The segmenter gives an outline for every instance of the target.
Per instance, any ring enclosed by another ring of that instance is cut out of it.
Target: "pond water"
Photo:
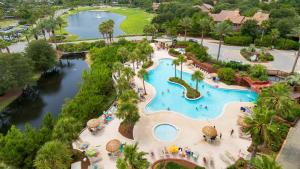
[[[75,59],[62,59],[60,64],[57,67],[59,73],[57,73],[47,76],[47,78],[42,78],[38,81],[37,88],[38,94],[34,99],[27,97],[21,97],[8,106],[6,110],[2,114],[2,118],[0,118],[0,121],[2,125],[1,131],[5,131],[12,123],[23,130],[25,123],[29,123],[35,128],[39,127],[42,122],[44,116],[47,112],[51,112],[54,117],[58,116],[61,110],[61,109],[67,98],[73,98],[79,89],[79,84],[82,79],[82,72],[88,69],[88,65],[83,58],[77,58]],[[5,125],[2,124],[5,123]]]
[[[68,17],[68,25],[66,29],[69,33],[79,36],[80,40],[81,39],[102,38],[103,37],[100,32],[98,28],[101,23],[110,19],[112,19],[115,23],[113,37],[117,36],[122,35],[125,33],[120,29],[120,25],[126,17],[115,13],[100,11],[84,11],[75,14]]]

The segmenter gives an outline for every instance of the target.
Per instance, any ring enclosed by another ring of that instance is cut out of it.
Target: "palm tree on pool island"
[[[196,81],[196,89],[198,92],[198,85],[199,81],[203,80],[204,78],[203,73],[201,71],[197,70],[193,73],[192,78],[193,79],[191,80]]]
[[[186,60],[186,57],[185,56],[181,54],[181,55],[178,56],[178,60],[180,63],[181,68],[181,72],[180,79],[182,79],[182,72],[183,74],[182,70],[183,62],[187,61]]]
[[[143,86],[145,94],[146,96],[147,94],[145,86],[145,79],[148,79],[148,73],[146,69],[143,68],[139,70],[138,73],[138,77],[142,79],[143,81]]]
[[[176,74],[177,70],[176,68],[180,63],[178,59],[174,59],[172,62],[173,66],[174,65],[175,79],[177,76],[177,72]]]
[[[147,153],[141,151],[139,152],[138,150],[137,143],[133,144],[135,145],[126,145],[124,149],[124,157],[118,159],[117,162],[117,168],[120,169],[148,169],[150,165],[150,164],[145,157],[145,156]]]

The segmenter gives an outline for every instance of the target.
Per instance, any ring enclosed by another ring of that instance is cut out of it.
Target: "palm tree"
[[[64,24],[64,20],[60,17],[57,17],[56,20],[56,22],[60,29],[60,33],[61,32],[63,24]]]
[[[208,18],[203,18],[198,21],[199,27],[199,28],[201,31],[201,45],[203,45],[204,33],[205,32],[209,30],[211,22]]]
[[[118,101],[119,104],[126,102],[131,102],[129,103],[137,104],[138,102],[138,98],[139,100],[137,93],[132,89],[127,89],[129,90],[124,90],[120,95]]]
[[[104,39],[105,39],[108,32],[108,30],[106,22],[102,22],[98,27],[99,32],[101,33]]]
[[[113,38],[114,28],[114,24],[115,24],[113,20],[111,19],[109,19],[106,24],[107,24],[107,27],[108,31],[107,29],[108,33],[110,42],[112,42]]]
[[[129,52],[127,49],[128,48],[123,47],[119,47],[121,48],[118,48],[117,53],[117,55],[121,57],[122,63],[125,63],[126,59],[128,58]]]
[[[276,112],[279,115],[285,118],[290,117],[291,117],[295,114],[296,102],[290,98],[289,93],[290,95],[291,87],[284,83],[276,83],[270,87],[266,88],[263,89],[259,96],[257,103],[259,106],[263,106],[267,108],[268,110]]]
[[[252,160],[255,156],[259,145],[263,145],[265,147],[269,147],[272,139],[276,139],[277,130],[277,126],[269,122],[275,113],[263,107],[258,107],[254,109],[254,111],[250,117],[246,117],[245,120],[246,125],[244,131],[252,136],[252,144],[254,148],[251,155]]]
[[[184,18],[179,21],[179,25],[183,27],[184,29],[184,41],[186,41],[187,32],[192,26],[192,19],[188,17],[186,17]]]
[[[6,49],[8,54],[9,52],[10,54],[9,45],[10,47],[10,43],[4,40],[0,39],[0,52],[2,52],[2,49]]]
[[[260,156],[256,156],[253,160],[253,165],[255,168],[256,169],[282,169],[282,167],[278,164],[280,163],[277,163],[275,158],[274,156],[266,155],[258,155]]]
[[[228,22],[224,21],[219,23],[218,23],[215,28],[215,30],[214,30],[217,35],[218,35],[220,39],[219,40],[219,46],[218,51],[217,60],[219,60],[221,48],[221,44],[224,37],[226,35],[232,31],[232,27]]]
[[[300,25],[297,27],[293,28],[291,33],[290,36],[297,37],[299,41],[299,45],[300,43]],[[298,51],[295,61],[293,65],[292,72],[293,73],[294,72],[299,58],[300,56],[300,45]]]
[[[271,43],[273,46],[275,39],[277,39],[279,37],[280,33],[278,30],[279,29],[271,29],[270,36],[271,34],[271,39],[272,39]]]
[[[260,26],[262,31],[261,40],[262,41],[266,30],[268,29],[270,25],[269,26],[269,22],[270,21],[266,20],[262,22]]]
[[[181,55],[178,56],[178,61],[180,62],[181,70],[180,79],[182,79],[182,75],[183,71],[182,70],[183,62],[187,61],[186,60],[185,56],[181,54]]]
[[[37,27],[35,27],[31,29],[30,33],[33,37],[34,35],[35,40],[38,40],[38,36],[40,33],[40,29]]]
[[[201,71],[197,70],[196,70],[192,76],[192,80],[195,81],[196,81],[196,89],[198,92],[198,82],[204,79],[203,73]]]
[[[132,69],[129,67],[124,67],[121,74],[125,77],[127,81],[131,81],[135,74],[133,70],[134,69]]]
[[[112,66],[113,71],[118,73],[119,78],[121,74],[121,70],[123,69],[123,64],[120,62],[114,62],[113,67]]]
[[[144,41],[144,45],[142,46],[144,46],[142,50],[145,55],[148,56],[150,61],[152,60],[152,54],[154,51],[151,45],[146,41],[145,43]]]
[[[22,33],[25,37],[28,44],[30,42],[29,37],[30,39],[30,35],[31,35],[29,30],[27,30]]]
[[[177,67],[180,63],[181,62],[177,59],[175,59],[172,61],[172,65],[174,65],[175,79],[177,75],[176,71],[177,72],[176,66]]]
[[[148,169],[150,165],[150,164],[144,156],[148,153],[138,151],[137,143],[133,144],[135,145],[126,145],[124,149],[124,157],[117,160],[117,168],[120,169]]]
[[[119,103],[118,108],[116,113],[116,117],[123,120],[123,124],[124,123],[128,125],[132,126],[139,120],[140,116],[138,112],[138,109],[136,104],[129,102],[124,102],[120,104]]]
[[[155,35],[156,31],[156,27],[154,25],[150,24],[151,25],[145,25],[143,32],[145,33],[146,37],[146,39],[149,34],[152,36],[152,40]]]
[[[129,59],[132,63],[133,67],[133,71],[135,71],[135,67],[134,64],[135,66],[135,61],[137,61],[138,57],[137,51],[135,49],[134,51],[130,53],[128,57]]]
[[[142,69],[140,69],[138,73],[138,77],[142,79],[143,81],[143,86],[145,93],[146,96],[147,94],[145,86],[145,79],[148,79],[148,75],[149,75],[147,71],[147,69],[146,71],[143,67]]]

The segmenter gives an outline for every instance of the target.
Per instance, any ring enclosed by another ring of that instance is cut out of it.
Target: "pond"
[[[20,97],[6,108],[4,112],[0,113],[3,116],[0,119],[1,124],[3,125],[1,129],[2,132],[6,130],[12,123],[23,130],[25,123],[29,123],[36,128],[40,126],[46,113],[51,112],[54,117],[57,117],[60,112],[63,105],[68,98],[73,98],[79,89],[79,84],[82,79],[82,71],[89,69],[88,65],[83,58],[73,58],[71,59],[61,59],[61,63],[57,67],[58,73],[52,74],[45,78],[41,78],[38,82],[36,87],[38,92],[35,97]]]
[[[118,14],[109,12],[101,11],[84,11],[75,14],[68,17],[68,25],[66,28],[67,31],[72,34],[75,35],[79,36],[80,39],[86,39],[103,38],[98,28],[101,23],[110,19],[112,19],[115,23],[113,37],[117,36],[122,35],[125,33],[120,29],[120,25],[126,17]]]

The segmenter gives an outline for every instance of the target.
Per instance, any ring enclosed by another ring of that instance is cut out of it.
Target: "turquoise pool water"
[[[202,81],[199,84],[199,90],[202,96],[202,97],[196,100],[189,100],[184,97],[182,93],[186,90],[182,86],[168,82],[169,77],[174,77],[174,67],[172,64],[172,59],[161,59],[158,66],[154,69],[149,71],[149,77],[146,81],[154,87],[156,91],[156,95],[146,107],[146,113],[154,113],[158,111],[164,110],[168,110],[177,112],[188,117],[196,119],[212,119],[218,116],[222,113],[224,107],[227,103],[234,102],[252,102],[257,100],[257,95],[254,91],[248,90],[233,90],[218,88],[216,88]],[[191,74],[183,72],[183,79],[189,84],[193,87],[197,84],[191,78]],[[180,70],[177,70],[177,77],[181,76],[180,75]]]
[[[177,129],[175,126],[168,124],[160,124],[156,126],[155,125],[154,132],[155,137],[162,141],[172,141],[176,139],[178,130]]]

